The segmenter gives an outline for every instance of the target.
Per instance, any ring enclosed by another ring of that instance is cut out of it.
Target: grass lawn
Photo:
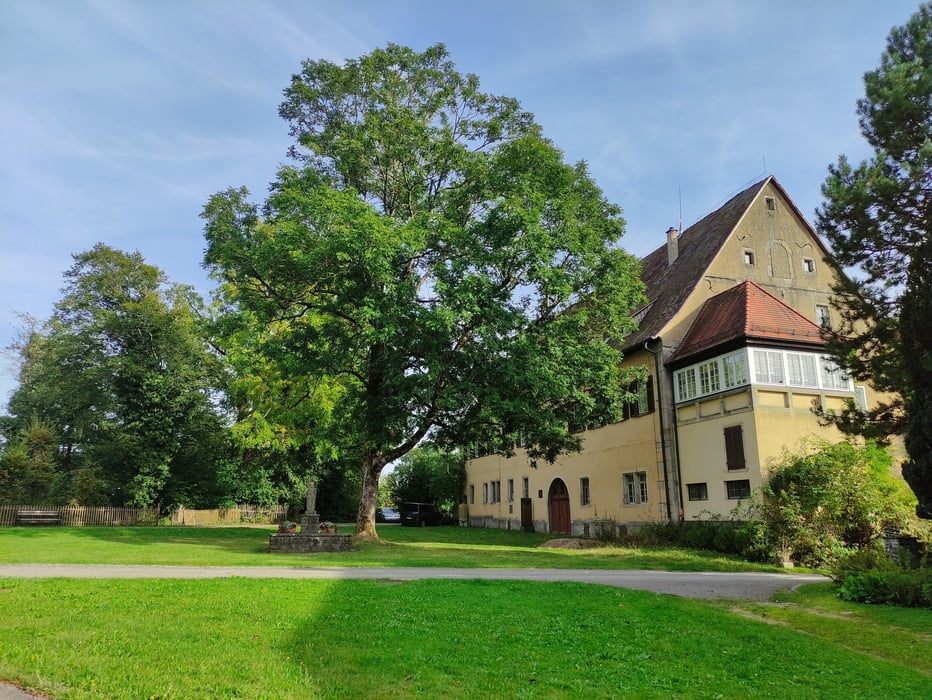
[[[838,600],[831,584],[807,586],[766,603],[690,600],[588,584],[449,580],[412,581],[233,579],[195,580],[0,579],[0,677],[59,698],[435,698],[598,698],[621,697],[932,698],[932,612],[862,605]],[[384,528],[383,540],[346,555],[274,556],[262,551],[271,529],[13,528],[0,530],[0,562],[224,564],[340,564],[650,568],[735,570],[748,567],[721,557],[670,550],[537,550],[544,537],[501,530]]]
[[[85,563],[254,566],[425,566],[432,567],[650,569],[696,571],[778,571],[776,567],[749,563],[717,553],[668,548],[632,548],[610,547],[583,550],[541,549],[539,545],[555,536],[506,530],[450,527],[410,528],[395,525],[379,528],[380,542],[361,542],[356,551],[350,553],[274,554],[268,553],[268,536],[275,528],[237,527],[174,528],[166,527],[136,528],[104,527],[48,528],[0,528],[0,563]]]
[[[235,579],[207,580],[102,580],[0,580],[0,675],[61,698],[249,698],[544,697],[553,698],[646,697],[927,698],[932,688],[932,653],[927,636],[916,658],[905,659],[896,651],[923,636],[918,629],[893,628],[865,613],[855,629],[876,629],[885,639],[886,657],[837,641],[740,616],[720,605],[586,584],[470,581],[306,581]]]

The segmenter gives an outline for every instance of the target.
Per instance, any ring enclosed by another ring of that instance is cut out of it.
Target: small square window
[[[765,197],[765,203],[767,211],[775,211],[776,207],[775,197]]]
[[[804,272],[809,273],[814,273],[816,269],[815,263],[814,259],[808,258],[803,258],[802,264]]]
[[[743,260],[746,265],[753,266],[755,262],[754,252],[749,250],[743,250]]]
[[[727,498],[731,500],[736,500],[745,499],[750,497],[750,485],[749,480],[745,479],[746,480],[734,480],[725,482],[726,488]]]
[[[707,483],[704,482],[698,483],[687,484],[688,496],[688,500],[693,501],[704,501],[708,500],[708,494]]]

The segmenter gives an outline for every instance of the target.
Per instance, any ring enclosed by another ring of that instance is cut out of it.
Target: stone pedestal
[[[317,533],[320,521],[319,514],[305,512],[302,517],[300,522],[302,534],[310,534]]]
[[[299,533],[271,533],[269,541],[269,553],[305,553],[328,552],[347,552],[352,550],[352,534],[317,534],[315,524],[315,531],[303,531]]]

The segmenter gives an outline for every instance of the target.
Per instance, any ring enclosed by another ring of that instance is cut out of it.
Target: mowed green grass
[[[924,698],[932,692],[932,656],[927,639],[923,658],[884,657],[839,642],[739,615],[722,605],[586,584],[472,581],[330,581],[233,578],[205,580],[0,580],[0,676],[59,698],[589,698],[629,697]],[[932,622],[928,614],[909,630],[890,629],[890,649],[923,636],[916,626]],[[879,624],[865,615],[853,632]]]
[[[807,586],[769,602],[696,601],[586,584],[485,581],[388,581],[251,579],[161,580],[7,579],[0,579],[0,677],[57,698],[539,698],[645,697],[932,698],[932,611],[875,607],[839,601],[831,584]],[[646,568],[719,571],[761,569],[720,555],[682,550],[614,548],[557,551],[538,547],[552,536],[495,530],[397,527],[382,528],[382,542],[364,543],[350,554],[272,556],[267,551],[270,528],[11,528],[0,529],[0,562],[327,566],[342,565],[577,568]]]
[[[273,555],[268,552],[269,535],[275,530],[271,527],[141,528],[105,527],[95,528],[21,527],[0,529],[0,563],[86,563],[243,566],[418,566],[437,567],[652,569],[698,571],[720,571],[779,570],[772,566],[752,564],[716,553],[667,548],[608,547],[582,550],[540,548],[552,535],[503,530],[453,527],[405,528],[396,525],[379,528],[380,542],[360,542],[355,551],[343,554]]]

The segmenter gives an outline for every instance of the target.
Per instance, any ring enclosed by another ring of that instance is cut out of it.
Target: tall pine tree
[[[837,262],[860,271],[853,278],[839,281],[835,290],[842,323],[830,341],[830,350],[856,380],[869,380],[879,390],[893,393],[897,397],[862,414],[852,407],[834,418],[841,429],[881,438],[903,433],[909,458],[902,473],[920,501],[916,511],[921,517],[932,518],[932,235],[932,32],[932,4],[923,4],[906,25],[892,29],[879,68],[864,74],[865,97],[857,103],[861,131],[875,154],[855,167],[842,155],[822,187],[826,201],[817,213],[817,227],[833,246]]]

